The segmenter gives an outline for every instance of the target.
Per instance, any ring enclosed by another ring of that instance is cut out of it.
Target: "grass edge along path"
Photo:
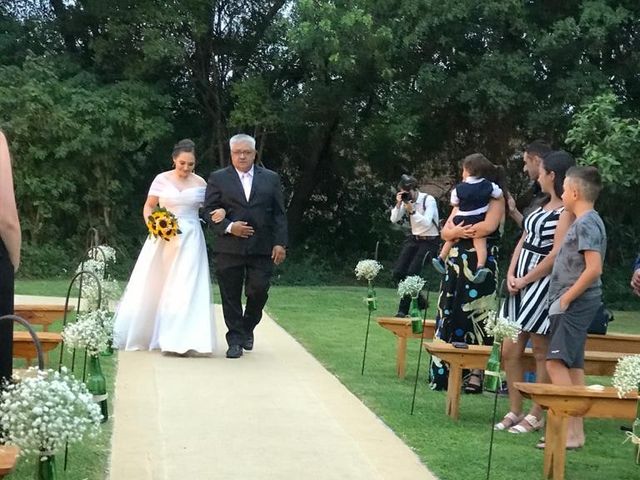
[[[360,372],[367,313],[363,300],[366,294],[365,287],[273,287],[267,307],[270,316],[293,336],[350,390],[357,396],[418,454],[424,463],[442,480],[483,479],[486,475],[493,403],[493,394],[464,395],[461,402],[460,420],[455,422],[445,415],[445,392],[430,391],[426,382],[429,355],[423,355],[414,416],[409,415],[416,366],[418,341],[409,341],[406,378],[402,381],[395,376],[395,337],[372,321],[364,376]],[[623,445],[624,435],[619,429],[623,421],[613,420],[585,419],[587,442],[583,450],[567,453],[566,479],[594,480],[602,478],[637,479],[640,471],[633,461],[632,447],[627,443]],[[490,479],[537,480],[542,477],[543,451],[533,448],[543,432],[519,435],[496,431]],[[375,313],[379,316],[392,316],[398,306],[395,290],[378,288],[379,309]],[[616,321],[611,324],[611,332],[640,333],[640,325],[635,320],[635,314],[616,312]],[[498,419],[508,411],[506,396],[498,399]],[[609,378],[589,378],[590,382],[610,384]],[[429,309],[428,318],[433,318],[433,306]],[[435,304],[436,296],[431,295],[431,305]]]

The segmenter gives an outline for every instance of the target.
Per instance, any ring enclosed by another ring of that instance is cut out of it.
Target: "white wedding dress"
[[[114,344],[117,348],[127,350],[160,350],[166,352],[185,353],[190,350],[200,353],[212,353],[215,348],[215,327],[210,292],[210,276],[204,236],[198,215],[198,210],[204,200],[205,186],[188,188],[181,191],[172,183],[165,172],[154,179],[148,195],[159,196],[159,204],[176,215],[181,233],[168,241],[150,238],[144,244],[116,312],[114,330]]]

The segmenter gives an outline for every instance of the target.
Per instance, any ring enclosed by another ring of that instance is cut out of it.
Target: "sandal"
[[[516,414],[510,411],[509,411],[500,422],[494,425],[494,430],[501,431],[506,430],[520,423],[524,418],[524,414]]]
[[[540,430],[544,425],[544,419],[542,418],[538,420],[534,415],[528,414],[518,424],[511,427],[508,431],[515,434],[528,433]]]
[[[464,392],[467,394],[481,394],[483,390],[482,381],[482,375],[474,373],[469,373],[466,380],[464,387]],[[471,383],[471,378],[478,378],[479,384]]]

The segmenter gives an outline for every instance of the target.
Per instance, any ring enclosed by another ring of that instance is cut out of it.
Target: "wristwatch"
[[[417,212],[414,210],[413,211],[409,213],[409,215],[413,215]]]

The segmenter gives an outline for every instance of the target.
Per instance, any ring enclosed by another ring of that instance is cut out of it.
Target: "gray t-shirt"
[[[588,250],[599,251],[603,262],[605,254],[607,241],[605,227],[601,218],[595,210],[591,210],[575,220],[568,230],[554,263],[549,286],[549,304],[553,303],[575,283],[585,269],[585,261],[583,251]],[[598,297],[602,295],[601,287],[602,283],[600,277],[587,288],[581,297],[590,298]]]

